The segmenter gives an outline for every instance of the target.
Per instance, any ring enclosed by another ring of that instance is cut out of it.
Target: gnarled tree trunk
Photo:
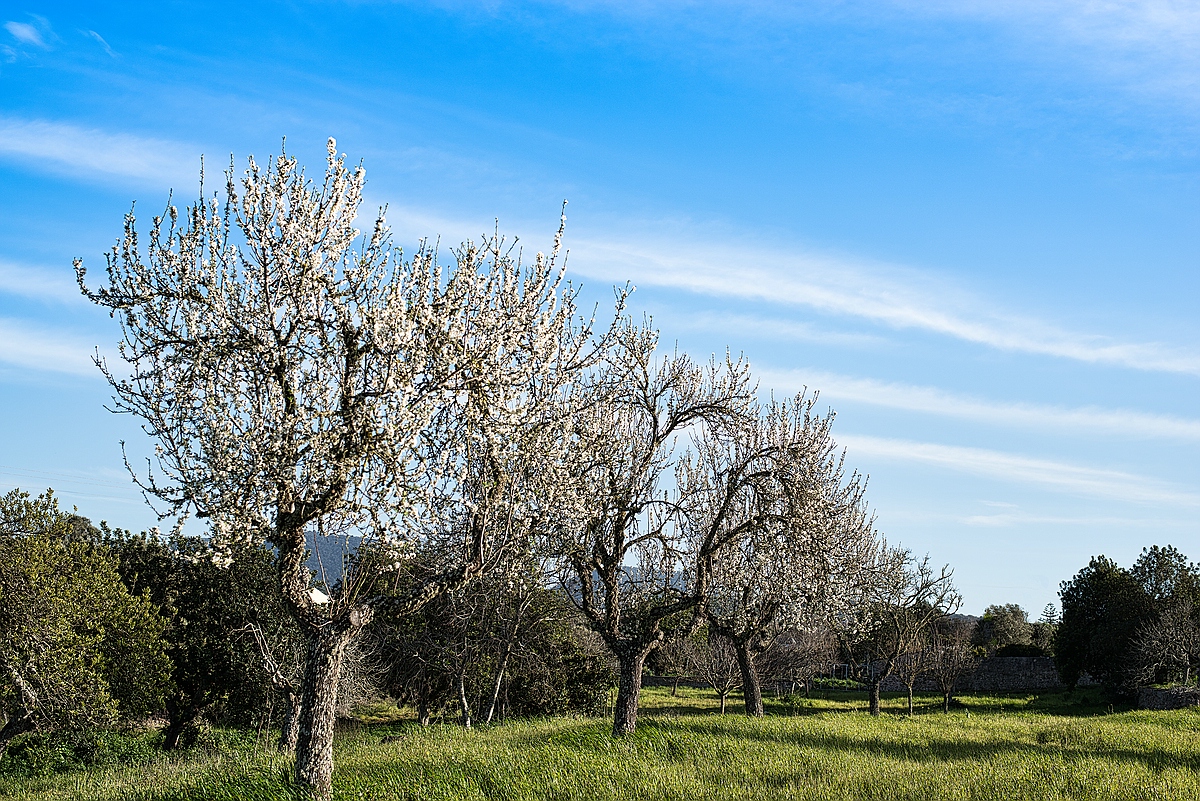
[[[869,696],[869,711],[872,716],[879,716],[881,713],[881,684],[883,676],[871,677],[868,682]]]
[[[0,757],[4,754],[10,742],[16,737],[34,729],[33,713],[28,710],[13,711],[5,724],[0,730]]]
[[[745,703],[745,713],[752,717],[763,717],[764,711],[760,681],[754,661],[754,657],[745,641],[733,640],[742,677],[742,684]]]
[[[333,743],[339,679],[346,648],[352,636],[350,630],[339,630],[330,624],[320,628],[311,636],[303,683],[296,749],[296,776],[298,783],[307,788],[318,801],[329,801],[332,793]]]
[[[299,727],[301,698],[299,694],[293,691],[288,691],[286,695],[286,705],[281,725],[281,733],[278,745],[278,751],[285,753],[294,753],[297,745]]]
[[[633,733],[636,729],[639,697],[642,681],[643,666],[650,649],[635,647],[618,651],[619,671],[618,692],[614,712],[613,737],[619,737]]]
[[[166,705],[168,724],[164,731],[163,750],[175,750],[179,748],[182,735],[187,726],[195,720],[200,714],[200,707],[189,697],[177,697],[167,699]]]

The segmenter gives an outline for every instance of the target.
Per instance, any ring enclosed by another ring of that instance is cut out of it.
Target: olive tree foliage
[[[169,683],[170,665],[162,637],[164,622],[146,598],[130,594],[121,581],[112,558],[92,541],[94,532],[85,519],[59,511],[57,499],[49,491],[35,498],[15,489],[0,498],[0,755],[17,735],[34,730],[110,724],[121,719],[137,719],[158,712]]]
[[[701,365],[680,353],[657,356],[658,332],[626,322],[621,328],[604,366],[579,387],[579,395],[585,399],[575,417],[575,440],[561,484],[573,490],[569,498],[564,498],[557,526],[564,586],[592,628],[602,637],[619,662],[618,691],[614,709],[614,736],[631,733],[636,727],[638,698],[645,659],[669,635],[699,625],[694,613],[707,591],[707,556],[724,543],[723,517],[718,513],[707,535],[689,539],[682,522],[689,505],[687,481],[676,475],[673,489],[667,483],[681,463],[677,453],[702,426],[726,426],[745,413],[752,397],[747,366],[741,360]]]
[[[1033,630],[1025,610],[1017,604],[1005,604],[1001,605],[989,605],[977,623],[973,636],[973,644],[986,648],[990,656],[999,651],[1001,656],[1008,655],[1025,655],[1013,652],[1014,646],[1018,648],[1032,645]]]
[[[92,301],[109,310],[121,325],[120,369],[97,359],[114,392],[114,411],[137,415],[156,446],[154,463],[134,478],[163,517],[204,517],[214,540],[268,541],[278,551],[280,583],[287,605],[308,639],[296,760],[297,780],[325,798],[330,792],[336,689],[346,646],[368,623],[379,598],[371,594],[379,571],[422,567],[407,596],[387,602],[405,613],[484,572],[510,544],[524,498],[537,497],[530,470],[511,470],[512,464],[550,459],[561,429],[551,417],[564,411],[560,389],[576,376],[592,350],[591,325],[580,319],[558,255],[561,227],[552,252],[527,263],[498,234],[461,245],[448,265],[425,243],[407,258],[392,242],[381,210],[365,235],[356,226],[366,172],[347,166],[330,139],[324,181],[309,181],[294,159],[284,154],[261,165],[251,158],[240,181],[230,167],[222,195],[202,196],[181,212],[172,206],[154,220],[143,244],[131,211],[120,240],[107,255],[106,284],[89,289],[83,264],[75,261],[80,286]],[[304,555],[318,537],[361,537],[378,558],[353,562],[349,572],[315,592]]]
[[[709,584],[703,611],[711,628],[731,641],[740,665],[746,715],[763,716],[761,681],[755,662],[781,632],[827,619],[846,596],[844,590],[855,583],[873,551],[876,534],[864,500],[865,483],[858,474],[848,475],[831,435],[832,412],[822,415],[816,411],[817,395],[754,407],[733,426],[707,428],[681,474],[689,507],[686,522],[693,536],[714,538],[725,544],[707,554]]]

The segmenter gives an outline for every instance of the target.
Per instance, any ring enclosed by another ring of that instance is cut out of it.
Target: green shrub
[[[108,729],[91,728],[27,734],[14,741],[0,760],[0,775],[27,777],[43,776],[96,767],[145,764],[153,760],[161,749],[161,735],[157,733],[128,733]]]

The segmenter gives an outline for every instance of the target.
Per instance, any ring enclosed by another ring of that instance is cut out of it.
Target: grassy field
[[[606,720],[561,718],[513,723],[468,731],[449,725],[423,729],[405,721],[365,724],[345,731],[337,744],[336,799],[777,799],[1200,799],[1200,711],[1147,712],[1112,710],[1095,696],[1086,694],[967,697],[947,716],[936,710],[937,698],[919,698],[918,715],[907,717],[903,698],[889,698],[882,718],[869,717],[862,694],[830,692],[818,698],[769,703],[768,717],[756,721],[734,714],[719,717],[711,692],[683,690],[673,699],[665,689],[644,690],[644,712],[636,735],[616,742],[609,736]],[[293,797],[286,787],[287,761],[271,754],[236,751],[165,758],[137,768],[108,768],[33,779],[0,779],[0,796],[28,799],[269,799]]]

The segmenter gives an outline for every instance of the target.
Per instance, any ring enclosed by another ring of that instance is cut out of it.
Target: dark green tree
[[[163,640],[164,622],[147,598],[127,591],[108,553],[91,542],[92,527],[84,518],[61,512],[51,490],[35,498],[15,489],[0,498],[0,652],[0,706],[5,723],[0,730],[0,754],[17,735],[27,731],[111,724],[123,719],[141,718],[160,710],[171,669]]]
[[[1129,657],[1133,640],[1140,628],[1156,618],[1153,599],[1135,575],[1104,556],[1097,556],[1073,578],[1061,585],[1062,618],[1055,636],[1055,657],[1061,677],[1069,686],[1074,686],[1085,671],[1100,682],[1111,692],[1129,693],[1137,681]]]
[[[164,733],[164,748],[177,748],[191,725],[203,716],[234,724],[266,726],[277,714],[285,734],[283,746],[288,747],[288,722],[293,711],[284,690],[276,685],[264,664],[262,647],[268,648],[275,661],[287,663],[298,659],[300,631],[282,604],[273,552],[259,545],[241,544],[214,550],[205,541],[192,537],[163,538],[155,532],[138,534],[104,528],[101,540],[116,559],[121,577],[133,593],[146,595],[167,621],[165,635],[171,662],[172,691],[166,698],[168,725]],[[257,628],[257,639],[246,626]]]
[[[1144,549],[1130,570],[1132,577],[1140,584],[1159,612],[1171,607],[1186,605],[1200,606],[1200,567],[1190,562],[1184,554],[1170,544],[1162,547],[1156,545]]]

